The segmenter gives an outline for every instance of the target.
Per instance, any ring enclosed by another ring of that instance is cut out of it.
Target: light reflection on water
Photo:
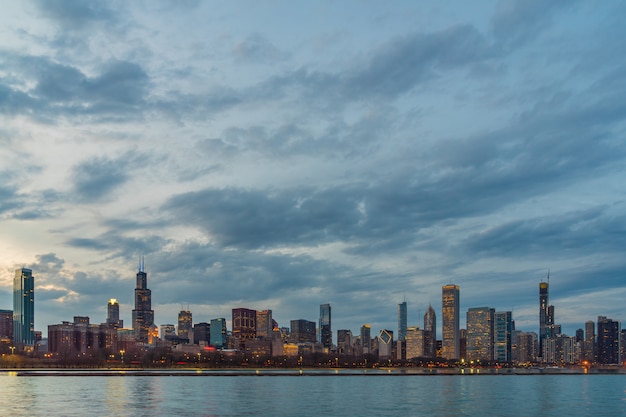
[[[0,415],[21,416],[148,416],[315,416],[325,415],[396,416],[414,415],[427,416],[496,416],[501,417],[566,415],[570,417],[593,415],[626,415],[626,375],[452,376],[202,376],[39,376],[16,377],[0,372]]]

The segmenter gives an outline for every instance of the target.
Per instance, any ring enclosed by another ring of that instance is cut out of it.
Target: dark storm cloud
[[[139,115],[145,108],[149,80],[148,76],[138,64],[124,61],[111,61],[104,66],[98,75],[90,77],[74,66],[60,64],[45,57],[5,55],[9,68],[15,72],[9,77],[0,78],[0,108],[7,114],[24,114],[54,122],[54,118],[60,116],[86,116],[95,121],[106,121],[112,118],[123,120]]]
[[[196,145],[200,150],[208,155],[218,154],[230,158],[249,152],[257,153],[268,158],[287,158],[300,155],[306,156],[315,155],[319,157],[323,155],[327,160],[342,160],[366,157],[381,147],[386,135],[394,131],[394,123],[399,115],[397,111],[381,105],[375,109],[364,112],[358,120],[348,123],[339,118],[326,120],[323,127],[321,122],[313,128],[303,123],[284,123],[274,127],[259,125],[244,127],[229,127],[222,133],[221,137],[202,140]]]
[[[531,255],[540,255],[545,252],[545,248],[553,248],[552,253],[554,258],[568,258],[574,252],[589,255],[596,253],[605,254],[616,251],[626,244],[626,216],[620,215],[608,214],[605,207],[599,207],[589,210],[571,212],[557,216],[545,216],[537,218],[530,218],[508,222],[491,228],[478,234],[470,235],[465,242],[468,252],[482,255],[515,258]]]
[[[120,229],[113,229],[94,238],[77,237],[69,238],[64,242],[71,247],[99,251],[109,259],[120,258],[133,261],[142,255],[148,255],[160,251],[168,240],[157,235],[147,234],[141,237],[125,236],[126,230]]]
[[[272,78],[256,87],[256,95],[266,97],[277,97],[281,93],[303,90],[311,100],[341,100],[361,100],[375,97],[384,98],[393,98],[406,94],[421,83],[431,80],[446,72],[458,69],[465,69],[475,63],[479,63],[494,57],[495,52],[487,40],[475,28],[465,25],[458,25],[433,33],[415,33],[386,42],[371,52],[366,60],[336,73],[328,73],[300,68],[296,71]]]
[[[163,304],[188,303],[202,305],[243,305],[260,309],[271,308],[286,321],[281,324],[288,325],[286,320],[296,318],[308,307],[314,318],[320,303],[326,302],[339,293],[348,302],[372,291],[387,293],[388,279],[400,284],[402,277],[383,272],[377,273],[357,269],[304,255],[265,253],[257,251],[223,249],[217,246],[190,241],[146,258],[146,266],[154,299]],[[383,302],[370,298],[367,305],[354,309],[361,311]],[[215,314],[229,318],[230,308]]]
[[[18,192],[16,188],[12,186],[8,186],[0,183],[0,215],[11,211],[15,209],[23,206],[22,198],[18,194]],[[4,176],[8,177],[11,175],[8,173],[0,173],[0,177],[3,183],[5,180]]]
[[[111,159],[103,157],[99,158],[94,158],[80,163],[73,168],[72,178],[75,186],[75,190],[80,199],[88,201],[94,200],[96,201],[105,198],[117,188],[127,182],[130,178],[130,174],[137,166],[138,159],[136,155],[128,154],[116,159]]]

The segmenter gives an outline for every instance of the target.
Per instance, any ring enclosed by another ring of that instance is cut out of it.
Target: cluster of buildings
[[[124,328],[117,300],[111,299],[108,304],[106,322],[91,324],[89,317],[75,316],[73,321],[48,325],[47,353],[66,356],[102,353],[109,354],[143,351],[162,346],[193,354],[209,350],[236,351],[267,357],[301,356],[314,353],[340,355],[387,361],[407,361],[444,359],[450,361],[483,366],[499,363],[542,363],[560,365],[587,363],[604,365],[619,364],[626,355],[626,330],[621,330],[621,323],[600,315],[597,322],[589,321],[572,336],[561,333],[561,326],[555,323],[555,307],[549,303],[549,281],[539,283],[539,333],[516,330],[512,311],[499,311],[490,307],[472,307],[466,311],[466,329],[460,328],[460,286],[452,284],[442,286],[441,339],[437,334],[437,315],[430,305],[423,317],[423,327],[408,325],[406,300],[398,305],[398,328],[394,338],[394,330],[382,329],[374,336],[370,325],[364,324],[357,335],[346,329],[337,330],[336,344],[333,340],[330,304],[321,304],[318,322],[292,319],[289,327],[280,327],[272,317],[272,311],[243,308],[232,309],[231,329],[227,329],[227,321],[224,317],[194,324],[192,314],[187,308],[180,311],[177,324],[155,325],[151,291],[147,285],[147,274],[142,259],[136,276],[135,307],[132,312],[132,328]],[[20,351],[42,347],[41,333],[34,330],[34,278],[31,269],[21,268],[16,271],[13,288],[14,300],[13,310],[0,310],[0,341]]]

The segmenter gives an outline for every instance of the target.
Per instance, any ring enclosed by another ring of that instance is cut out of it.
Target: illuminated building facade
[[[175,336],[176,334],[176,326],[173,324],[163,324],[161,325],[160,326],[160,335],[161,339],[165,339],[167,335],[168,336]]]
[[[297,320],[290,320],[290,335],[289,339],[291,343],[316,343],[316,322],[309,321],[302,319]]]
[[[8,343],[13,341],[13,310],[0,310],[0,341]]]
[[[232,310],[232,336],[237,342],[237,349],[243,350],[246,340],[254,339],[256,336],[256,310],[244,308],[236,308]]]
[[[468,308],[466,320],[467,329],[466,358],[469,361],[478,361],[487,362],[493,360],[494,326],[494,319],[495,309],[487,307]]]
[[[138,343],[149,343],[149,338],[150,328],[154,321],[154,312],[151,307],[151,290],[147,288],[147,274],[145,271],[145,267],[143,257],[138,267],[138,271],[136,277],[135,302],[135,308],[132,312],[133,329],[135,333],[135,338]]]
[[[123,328],[123,322],[124,321],[120,320],[119,305],[118,301],[115,299],[110,299],[107,306],[107,316],[106,323],[111,326],[115,328]]]
[[[34,277],[31,269],[21,268],[16,270],[13,285],[13,335],[15,346],[22,348],[25,346],[34,346]]]
[[[330,304],[321,304],[320,307],[319,325],[320,339],[320,343],[327,349],[332,349],[332,339],[331,316],[331,308]]]
[[[264,310],[262,311],[257,311],[256,316],[256,337],[264,339],[273,339],[273,325],[272,310]]]
[[[442,356],[447,359],[451,360],[460,359],[460,318],[459,314],[460,304],[460,286],[451,284],[442,287]]]
[[[405,355],[408,360],[425,356],[424,354],[425,350],[425,330],[418,329],[420,328],[416,326],[414,327],[408,327],[405,340],[406,344],[406,353]]]
[[[181,310],[178,314],[178,331],[177,333],[179,338],[183,339],[187,339],[192,342],[193,338],[193,332],[192,313],[188,310]]]
[[[597,362],[601,364],[620,364],[620,339],[621,327],[619,321],[615,321],[604,316],[599,316],[597,323]]]

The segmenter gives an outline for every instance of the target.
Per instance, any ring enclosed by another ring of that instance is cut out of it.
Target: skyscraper
[[[378,346],[379,350],[378,352],[379,358],[384,359],[392,359],[393,337],[393,331],[384,329],[379,332],[378,341]]]
[[[321,304],[320,307],[319,325],[320,337],[320,342],[325,348],[330,349],[332,348],[332,341],[331,318],[331,308],[330,304]]]
[[[512,354],[512,334],[514,327],[511,310],[504,312],[496,312],[494,316],[494,360],[501,362],[510,362]]]
[[[132,312],[133,328],[136,340],[141,343],[149,343],[149,332],[154,320],[154,312],[151,308],[151,290],[147,288],[147,274],[145,271],[143,256],[138,267],[138,271],[136,277],[135,302],[135,308]]]
[[[256,337],[266,339],[273,339],[273,325],[272,310],[264,310],[262,311],[256,311]]]
[[[460,288],[458,285],[450,284],[442,287],[442,357],[453,360],[460,358],[460,337],[459,333],[460,327],[460,319],[459,315],[460,303]]]
[[[123,327],[123,321],[119,317],[119,302],[115,299],[110,299],[107,306],[107,316],[106,323],[111,326],[115,328],[119,328]]]
[[[360,330],[360,339],[363,356],[364,355],[372,353],[371,332],[371,326],[368,324],[364,324]]]
[[[550,319],[549,306],[549,296],[548,292],[549,288],[549,282],[540,282],[539,287],[539,302],[540,306],[539,315],[539,322],[540,326],[539,337],[539,347],[538,356],[543,357],[543,353],[545,342],[549,337],[550,332],[549,323]],[[549,273],[548,278],[549,280]]]
[[[403,303],[398,304],[398,341],[405,341],[407,330],[407,305],[406,301],[401,302]]]
[[[595,325],[593,321],[587,321],[585,324],[585,336],[583,354],[583,358],[588,361],[592,363],[595,361],[596,342],[595,331]]]
[[[22,268],[16,270],[13,286],[13,331],[14,343],[19,347],[30,346],[34,346],[34,279],[31,269]]]
[[[601,364],[620,364],[620,337],[621,330],[619,321],[615,321],[604,316],[599,316],[597,323],[597,362]]]
[[[495,309],[487,307],[468,308],[466,321],[467,329],[466,356],[468,361],[482,361],[484,362],[493,360],[494,324],[494,319]]]
[[[425,330],[418,329],[420,328],[416,326],[414,327],[408,327],[405,341],[406,343],[406,352],[405,356],[407,360],[408,360],[425,356]]]
[[[189,310],[181,310],[178,315],[178,337],[184,339],[189,339],[190,343],[193,335],[193,331],[192,314]]]
[[[226,318],[218,318],[216,319],[212,319],[210,323],[210,344],[216,348],[219,349],[225,348],[227,345],[227,335]]]
[[[316,323],[314,322],[302,319],[296,320],[290,320],[290,343],[316,343]]]
[[[0,310],[0,342],[11,343],[13,340],[13,310]]]
[[[436,357],[437,344],[436,323],[436,316],[434,308],[430,304],[424,316],[424,356],[432,358]]]
[[[246,340],[254,339],[256,336],[256,310],[244,308],[234,308],[232,311],[232,335],[237,341],[236,349],[243,349]]]

